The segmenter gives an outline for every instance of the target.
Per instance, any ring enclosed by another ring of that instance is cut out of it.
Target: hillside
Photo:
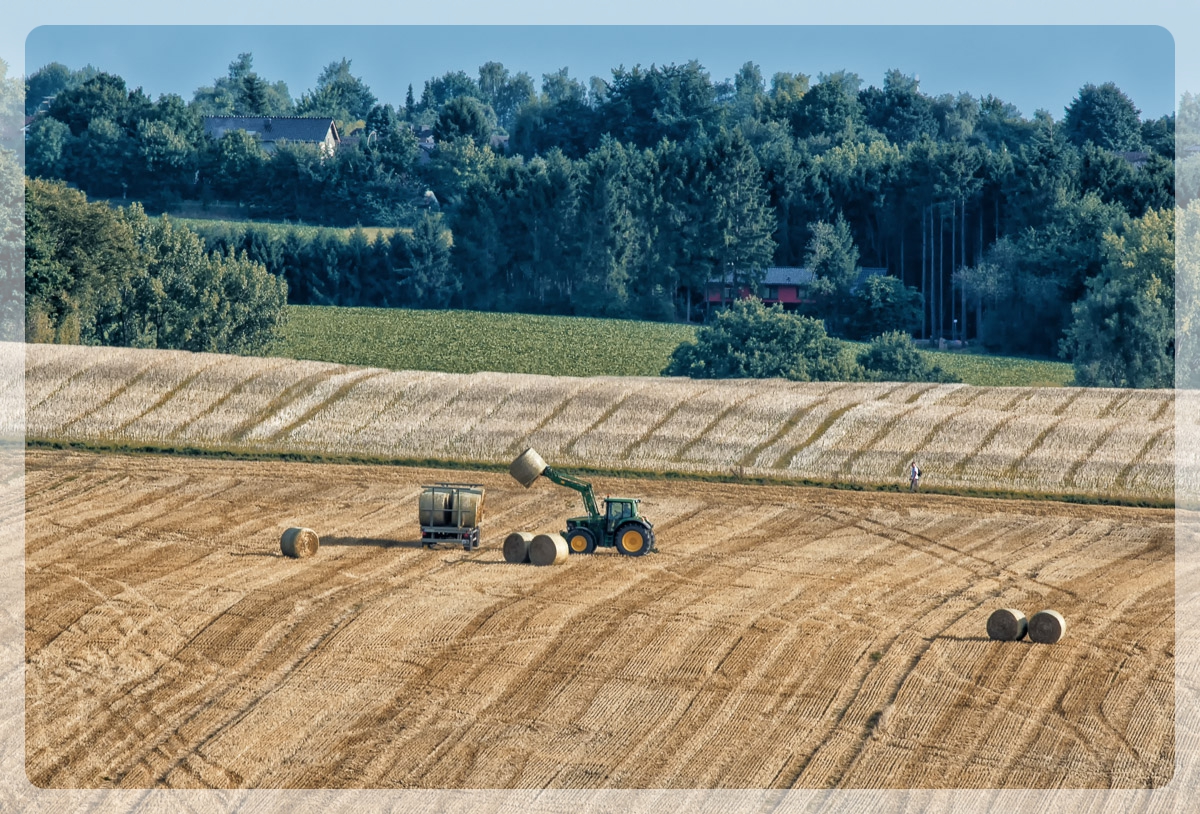
[[[271,358],[250,358],[169,351],[30,345],[26,357],[28,434],[32,438],[82,441],[127,447],[194,448],[503,465],[530,444],[554,465],[625,471],[668,472],[898,487],[913,456],[924,466],[926,489],[990,490],[1162,503],[1171,501],[1174,485],[1174,402],[1172,392],[1065,388],[1001,388],[924,384],[793,383],[776,380],[701,381],[640,377],[571,378],[499,373],[458,374],[388,370]]]

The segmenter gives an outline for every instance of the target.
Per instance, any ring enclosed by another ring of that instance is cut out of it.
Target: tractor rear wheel
[[[621,554],[628,556],[643,556],[653,547],[654,541],[652,530],[644,524],[636,521],[622,525],[616,530],[615,539],[616,547]]]
[[[578,527],[565,533],[564,536],[567,542],[570,554],[590,554],[595,551],[596,541],[594,534],[588,528]]]

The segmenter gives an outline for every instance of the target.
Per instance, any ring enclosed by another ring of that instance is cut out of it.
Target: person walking
[[[921,471],[916,461],[914,459],[910,464],[909,472],[910,484],[910,491],[913,492],[917,491],[921,476]]]

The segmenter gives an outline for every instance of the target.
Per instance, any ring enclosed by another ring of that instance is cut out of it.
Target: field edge
[[[362,465],[495,472],[506,472],[509,465],[497,462],[430,458],[411,458],[363,455],[343,455],[257,447],[250,448],[225,445],[160,445],[145,443],[111,443],[38,437],[26,437],[25,449],[45,449],[117,454],[181,456],[253,461],[264,460],[342,465]],[[802,477],[754,476],[748,475],[623,468],[571,466],[571,473],[585,476],[809,488],[881,493],[904,493],[908,491],[903,484],[866,481],[848,481]],[[1156,509],[1190,508],[1176,504],[1176,500],[1068,493],[994,489],[934,485],[921,487],[920,494],[987,499],[1043,501],[1073,504]]]

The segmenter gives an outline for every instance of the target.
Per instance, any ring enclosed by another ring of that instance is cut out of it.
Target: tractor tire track
[[[489,490],[482,548],[421,550],[413,501],[423,484],[466,474],[425,469],[123,456],[32,450],[27,453],[26,650],[26,767],[34,784],[56,788],[526,788],[1144,788],[1164,783],[1173,772],[1174,556],[1172,511],[672,481],[600,479],[597,490],[638,496],[655,525],[659,550],[639,559],[606,551],[547,568],[504,563],[499,541],[518,526],[544,532],[578,511],[578,496],[545,484],[526,491],[502,473],[469,473]],[[1068,636],[1055,646],[988,642],[982,625],[993,607],[1060,608],[1068,618]],[[278,534],[293,523],[316,528],[323,543],[314,557],[297,561],[280,556]]]

